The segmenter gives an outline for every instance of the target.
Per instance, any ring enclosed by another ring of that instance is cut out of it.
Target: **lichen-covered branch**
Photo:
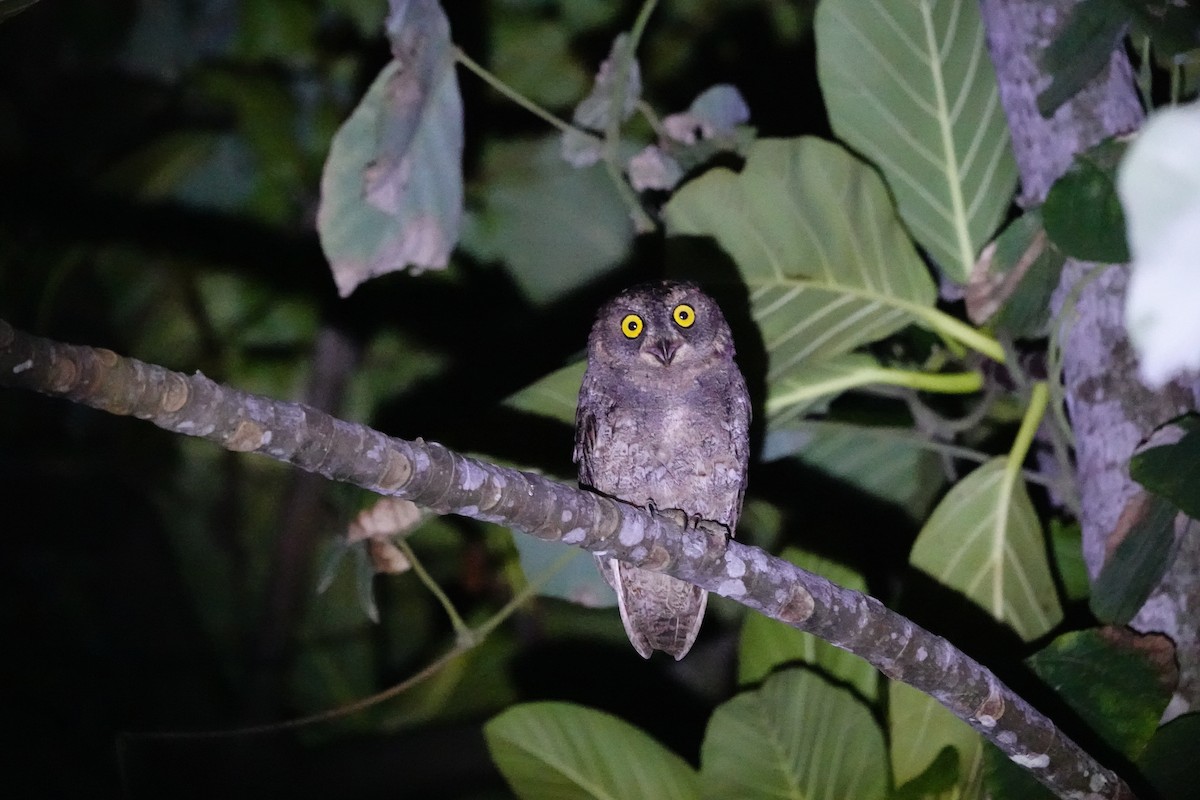
[[[382,494],[405,498],[439,513],[452,513],[513,527],[542,539],[565,542],[686,580],[832,643],[867,660],[885,674],[930,694],[1063,798],[1130,798],[1133,794],[1113,772],[1105,769],[985,668],[950,644],[883,606],[877,599],[836,585],[759,549],[735,542],[710,542],[703,531],[687,531],[642,509],[528,473],[461,456],[436,443],[396,439],[301,404],[276,401],[217,384],[198,373],[190,377],[100,349],[58,343],[19,332],[0,319],[0,384],[59,396],[113,413],[136,416],[175,432],[206,438],[231,450],[259,453],[335,480],[345,481]]]

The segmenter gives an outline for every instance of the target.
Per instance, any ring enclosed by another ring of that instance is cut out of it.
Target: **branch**
[[[1104,768],[984,667],[941,638],[886,608],[876,599],[839,586],[751,546],[734,542],[710,547],[703,532],[683,530],[666,519],[636,507],[525,472],[463,457],[436,443],[394,439],[363,425],[343,421],[303,404],[276,401],[220,385],[198,373],[188,376],[99,349],[64,344],[24,334],[0,319],[0,384],[62,397],[116,414],[137,416],[170,431],[207,439],[236,452],[256,452],[332,479],[351,483],[380,494],[402,497],[441,514],[452,513],[519,529],[544,540],[560,541],[686,580],[832,643],[868,661],[886,675],[929,694],[1063,798],[1133,798],[1131,791],[1113,772]]]

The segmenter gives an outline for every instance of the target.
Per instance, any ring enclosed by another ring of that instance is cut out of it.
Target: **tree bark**
[[[1128,465],[1135,448],[1157,427],[1197,405],[1194,387],[1176,382],[1157,392],[1147,389],[1138,378],[1136,358],[1125,331],[1123,312],[1129,265],[1096,265],[1068,259],[1052,303],[1058,320],[1064,394],[1075,440],[1076,474],[1081,503],[1084,558],[1092,579],[1099,574],[1125,508],[1144,491],[1129,476]],[[1113,52],[1106,68],[1049,119],[1040,115],[1035,99],[1052,81],[1041,65],[1042,55],[1079,0],[981,0],[982,14],[1021,177],[1020,204],[1028,208],[1039,204],[1076,155],[1106,138],[1135,131],[1144,119],[1128,58],[1122,48]],[[1200,631],[1194,621],[1200,617],[1200,544],[1193,535],[1184,539],[1169,570],[1130,626],[1139,631],[1164,633],[1174,641],[1181,680],[1166,717],[1200,708]]]

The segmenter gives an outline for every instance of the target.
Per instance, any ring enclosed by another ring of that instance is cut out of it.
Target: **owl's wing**
[[[578,466],[578,478],[581,485],[593,488],[596,468],[593,458],[598,427],[598,415],[608,413],[613,405],[613,400],[604,390],[600,381],[590,367],[585,373],[581,387],[576,413],[575,440],[573,460]]]

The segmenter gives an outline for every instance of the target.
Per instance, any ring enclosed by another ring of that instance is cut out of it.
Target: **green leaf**
[[[555,597],[591,608],[611,607],[617,605],[616,595],[597,568],[595,559],[588,557],[574,558],[541,586],[537,593],[542,596]],[[521,567],[528,580],[534,580],[542,573],[554,565],[567,553],[573,550],[582,556],[582,552],[577,547],[559,542],[544,541],[528,535],[514,532],[513,543],[518,553]]]
[[[462,103],[454,68],[448,23],[436,0],[396,1],[387,26],[394,52],[405,54],[403,64],[395,59],[382,70],[355,111],[335,135],[322,177],[317,229],[341,296],[347,296],[364,280],[411,266],[414,272],[445,267],[459,235],[463,199],[461,161],[463,142]]]
[[[534,140],[502,141],[489,144],[483,152],[478,210],[468,217],[463,237],[463,248],[481,261],[500,261],[530,302],[548,304],[614,268],[627,253],[633,236],[628,214],[601,165],[575,170],[564,168],[553,138]]]
[[[1063,618],[1048,562],[1045,541],[1039,521],[1018,471],[1009,472],[1007,457],[997,457],[978,468],[954,486],[941,501],[918,536],[910,557],[911,563],[941,583],[962,593],[999,621],[1008,624],[1027,642],[1046,633]]]
[[[1125,151],[1125,144],[1109,139],[1077,156],[1069,169],[1051,188],[1041,210],[1047,233],[1058,248],[1068,255],[1083,260],[1122,264],[1129,260],[1129,250],[1125,239],[1126,221],[1116,189],[1116,167]]]
[[[505,399],[504,405],[525,412],[551,418],[573,426],[575,422],[576,410],[582,380],[586,367],[586,361],[578,361],[549,374]]]
[[[767,461],[793,454],[802,462],[874,496],[900,506],[915,519],[923,519],[946,481],[937,454],[926,448],[924,441],[910,429],[859,425],[827,420],[803,420],[768,429],[762,459]]]
[[[818,74],[833,130],[845,142],[879,167],[893,192],[901,215],[916,240],[927,250],[949,278],[965,283],[979,250],[995,230],[1009,206],[1018,176],[977,4],[974,0],[825,0],[817,6],[815,22]]]
[[[832,797],[865,800],[884,797],[888,786],[886,753],[882,732],[867,706],[848,690],[831,684],[812,671],[802,668],[784,671],[768,677],[760,689],[741,693],[716,709],[710,721],[701,750],[701,777],[705,798],[737,798],[741,800]]]
[[[932,798],[946,798],[971,796],[962,791],[952,794],[963,771],[960,766],[961,759],[954,747],[944,747],[929,765],[926,770],[892,792],[890,800],[928,800]]]
[[[1128,527],[1118,527],[1118,534],[1124,534],[1105,562],[1091,590],[1090,607],[1097,618],[1106,623],[1121,625],[1127,624],[1134,617],[1161,580],[1176,553],[1175,519],[1179,510],[1170,502],[1158,495],[1148,494],[1136,520]]]
[[[1148,448],[1134,455],[1130,461],[1130,476],[1148,490],[1167,499],[1190,518],[1200,520],[1200,498],[1195,488],[1200,485],[1200,416],[1193,414],[1181,418],[1170,424],[1176,426],[1181,434],[1176,442]]]
[[[1173,664],[1173,647],[1162,637],[1158,637],[1158,652],[1146,648],[1155,639],[1120,630],[1102,629],[1071,632],[1055,639],[1051,644],[1028,659],[1029,664],[1043,681],[1054,689],[1104,742],[1118,752],[1132,759],[1138,757],[1152,737],[1172,692],[1169,686],[1175,682],[1159,672],[1162,663]]]
[[[983,739],[965,723],[928,695],[898,681],[889,681],[888,693],[889,752],[895,783],[900,786],[923,776],[928,780],[934,777],[926,774],[935,767],[947,747],[955,753],[953,777],[949,781],[952,786],[965,781],[975,772],[983,754]],[[949,763],[942,767],[948,771]]]
[[[738,661],[738,681],[740,685],[756,684],[781,666],[801,662],[812,665],[829,677],[851,687],[865,700],[874,700],[878,692],[878,672],[863,660],[809,634],[759,614],[750,614],[745,617],[740,638]],[[781,553],[780,557],[807,570],[821,575],[847,588],[866,593],[866,582],[860,574],[846,566],[795,548],[788,548]]]
[[[1050,297],[1057,285],[1065,259],[1061,251],[1051,245],[1043,227],[1040,209],[1032,209],[1010,223],[991,245],[985,248],[967,287],[966,302],[970,319],[978,325],[991,319],[993,327],[1007,332],[1015,338],[1040,338],[1047,335],[1050,318]]]
[[[1037,97],[1038,108],[1043,117],[1050,118],[1057,109],[1075,95],[1106,67],[1115,49],[1120,45],[1129,23],[1129,13],[1120,0],[1085,0],[1070,9],[1068,19],[1044,53],[1042,68],[1052,76],[1051,84]]]
[[[886,189],[876,173],[837,145],[809,137],[787,140],[759,140],[751,146],[741,173],[718,167],[685,185],[664,208],[669,235],[711,236],[731,256],[750,292],[751,312],[762,333],[768,359],[768,386],[786,386],[788,381],[806,382],[815,362],[843,355],[855,348],[890,335],[916,320],[927,321],[934,314],[935,287],[892,207]]]
[[[687,763],[639,729],[609,714],[569,703],[543,702],[518,705],[493,718],[483,728],[491,756],[514,792],[524,800],[575,800],[633,798],[656,798],[686,800],[700,797],[699,777]]]
[[[1067,599],[1071,601],[1086,599],[1090,595],[1091,589],[1090,580],[1082,553],[1082,534],[1080,524],[1076,521],[1065,523],[1056,518],[1051,518],[1049,522],[1051,549],[1055,568]]]
[[[1109,748],[1132,761],[1141,755],[1153,735],[1171,694],[1170,686],[1177,680],[1177,674],[1164,674],[1164,670],[1173,670],[1173,648],[1163,636],[1143,636],[1118,629],[1109,628],[1072,632],[1059,637],[1027,661],[1039,678],[1053,690],[1077,716],[1080,722]],[[1051,796],[1027,771],[1017,766],[993,748],[988,748],[989,782],[1005,788],[998,797],[1038,798]],[[1196,753],[1194,739],[1190,753]]]
[[[1176,718],[1157,730],[1138,760],[1139,769],[1153,788],[1158,800],[1188,800],[1194,796],[1196,787],[1195,770],[1196,743],[1200,740],[1200,713],[1190,713]]]
[[[488,25],[491,35],[491,67],[496,76],[509,86],[539,105],[555,108],[570,104],[587,89],[588,76],[571,50],[570,32],[559,22],[533,15],[501,13],[492,16]]]

